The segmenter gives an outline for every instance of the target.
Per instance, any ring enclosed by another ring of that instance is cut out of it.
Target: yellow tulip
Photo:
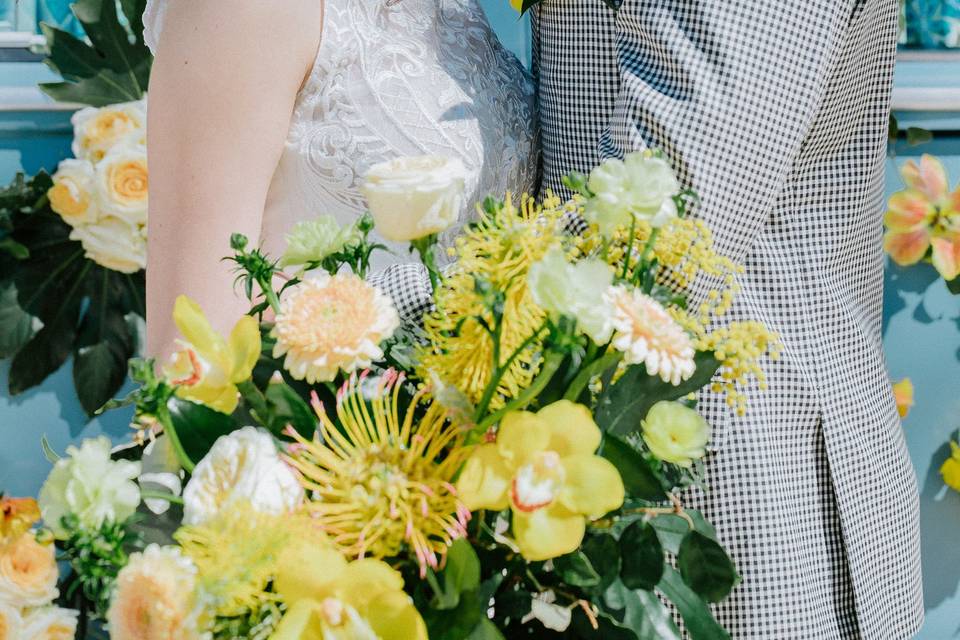
[[[400,574],[382,561],[368,558],[349,562],[336,550],[303,543],[287,548],[280,558],[274,588],[288,609],[272,635],[270,640],[323,640],[334,637],[344,640],[427,640],[426,626],[410,598],[403,590],[403,580]]]
[[[185,340],[177,341],[181,348],[174,354],[165,372],[172,383],[179,385],[177,393],[181,397],[207,406],[223,413],[232,413],[238,404],[238,390],[236,384],[249,379],[261,352],[261,339],[257,320],[246,315],[236,323],[228,339],[215,332],[198,304],[182,294],[176,299],[173,318]]]
[[[939,470],[946,484],[953,489],[960,492],[960,446],[955,442],[951,440],[950,444],[952,455],[943,464]]]
[[[495,443],[483,444],[475,449],[466,463],[457,484],[459,495],[470,510],[511,508],[513,533],[522,555],[530,561],[544,560],[569,553],[578,548],[583,538],[587,520],[600,517],[622,505],[625,491],[619,472],[611,463],[594,454],[601,441],[601,433],[587,407],[562,399],[534,413],[522,411],[507,414],[501,423]]]

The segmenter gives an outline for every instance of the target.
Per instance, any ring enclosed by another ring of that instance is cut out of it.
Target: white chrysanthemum
[[[33,610],[25,616],[23,621],[24,633],[24,638],[30,640],[75,640],[79,611],[52,606],[47,606]]]
[[[638,290],[620,284],[608,289],[604,296],[604,302],[611,307],[614,332],[612,346],[625,354],[624,361],[628,364],[643,363],[649,375],[657,375],[666,382],[676,385],[692,376],[695,371],[695,350],[691,338],[684,330],[657,301]]]
[[[332,215],[322,215],[313,219],[297,223],[286,237],[287,247],[280,261],[281,267],[306,265],[311,262],[319,262],[351,245],[357,244],[363,236],[356,224],[341,227]]]
[[[623,160],[609,158],[592,171],[588,183],[589,189],[595,194],[586,204],[584,215],[589,222],[597,223],[603,236],[609,237],[621,226],[629,226],[631,215],[647,220],[652,227],[659,227],[677,216],[677,210],[672,197],[678,193],[680,186],[672,169],[666,159],[643,152],[626,154]]]
[[[384,356],[380,343],[390,337],[399,325],[399,316],[389,297],[354,274],[345,273],[332,276],[322,273],[302,282],[288,290],[283,298],[273,331],[276,343],[273,353],[274,357],[285,356],[284,367],[295,379],[304,379],[310,384],[333,380],[339,370],[349,373],[369,366]]]
[[[273,439],[267,432],[248,426],[217,439],[212,448],[196,467],[183,493],[184,505],[184,524],[198,524],[214,516],[223,508],[240,500],[248,501],[255,510],[272,514],[282,514],[293,510],[301,502],[303,491],[294,472],[280,457]]]
[[[123,460],[113,461],[110,457],[110,440],[103,436],[97,438],[84,440],[79,448],[71,445],[67,449],[67,456],[58,460],[41,489],[39,497],[39,503],[45,524],[61,539],[66,533],[61,526],[61,519],[68,514],[76,514],[82,527],[95,531],[106,521],[122,522],[134,513],[140,501],[140,490],[133,480],[140,475],[141,463]]]
[[[5,640],[27,640],[28,636],[23,633],[23,621],[19,609],[8,604],[0,599],[0,639]]]
[[[204,636],[198,628],[199,608],[196,601],[196,566],[175,547],[161,547],[152,543],[141,553],[132,554],[127,565],[119,572],[107,618],[109,634],[112,640],[198,640]]]

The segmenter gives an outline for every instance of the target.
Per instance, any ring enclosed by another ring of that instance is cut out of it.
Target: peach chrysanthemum
[[[335,424],[315,396],[314,407],[321,420],[317,438],[309,442],[290,428],[289,435],[298,441],[291,448],[289,463],[302,473],[302,484],[312,498],[304,507],[345,556],[382,558],[398,555],[405,545],[413,552],[424,574],[428,566],[438,568],[439,560],[453,540],[464,536],[470,513],[458,497],[453,481],[466,455],[462,430],[448,420],[448,411],[436,401],[427,401],[427,390],[420,390],[407,406],[401,420],[399,406],[403,375],[388,369],[371,392],[366,391],[365,374],[351,377],[338,393]]]
[[[379,343],[391,336],[399,325],[399,316],[389,297],[354,274],[339,274],[332,276],[322,273],[293,286],[283,298],[273,331],[276,342],[273,357],[285,356],[284,366],[293,377],[313,383],[333,380],[339,370],[349,373],[369,366],[384,355]]]
[[[195,601],[196,566],[175,547],[161,547],[151,543],[143,552],[131,555],[129,562],[120,572],[117,578],[115,592],[107,615],[110,637],[114,640],[188,640],[202,638],[197,621],[198,610]]]
[[[611,316],[614,332],[612,347],[624,353],[624,362],[628,364],[643,363],[649,375],[657,375],[666,382],[676,385],[692,376],[696,368],[694,360],[695,350],[691,338],[660,303],[638,290],[619,285],[610,288],[604,296],[605,301],[612,309]]]

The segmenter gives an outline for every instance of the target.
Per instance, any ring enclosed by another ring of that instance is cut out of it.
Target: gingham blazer
[[[538,77],[545,188],[564,193],[560,178],[571,170],[586,172],[604,158],[650,147],[663,149],[680,175],[703,199],[697,213],[711,226],[720,252],[746,265],[740,297],[728,319],[759,319],[781,334],[786,349],[780,360],[766,363],[768,391],[749,390],[750,406],[745,417],[734,416],[716,396],[701,394],[702,408],[714,426],[714,451],[707,456],[708,491],[686,495],[686,505],[702,509],[734,556],[743,581],[715,612],[734,637],[776,640],[858,638],[890,640],[912,637],[922,622],[917,488],[892,397],[881,345],[883,168],[897,25],[897,0],[625,0],[616,13],[599,0],[546,0],[534,10],[535,73]]]

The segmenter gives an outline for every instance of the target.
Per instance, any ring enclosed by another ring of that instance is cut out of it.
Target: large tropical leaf
[[[40,25],[49,46],[49,55],[44,62],[65,79],[61,82],[41,84],[41,88],[56,100],[74,102],[95,106],[101,106],[140,99],[147,91],[152,55],[144,43],[142,16],[147,0],[121,0],[119,14],[117,0],[78,0],[71,7],[86,34],[86,40],[78,38],[70,33],[46,24]]]
[[[12,240],[24,248],[25,254],[0,253],[0,357],[12,357],[8,390],[15,395],[34,387],[59,368],[72,354],[75,387],[84,410],[91,415],[116,394],[126,377],[127,360],[137,354],[139,343],[138,325],[144,316],[144,273],[128,275],[103,268],[87,259],[80,244],[69,238],[70,228],[49,207],[45,195],[52,183],[48,175],[42,173],[28,181],[20,177],[8,188],[0,192],[0,238]]]

